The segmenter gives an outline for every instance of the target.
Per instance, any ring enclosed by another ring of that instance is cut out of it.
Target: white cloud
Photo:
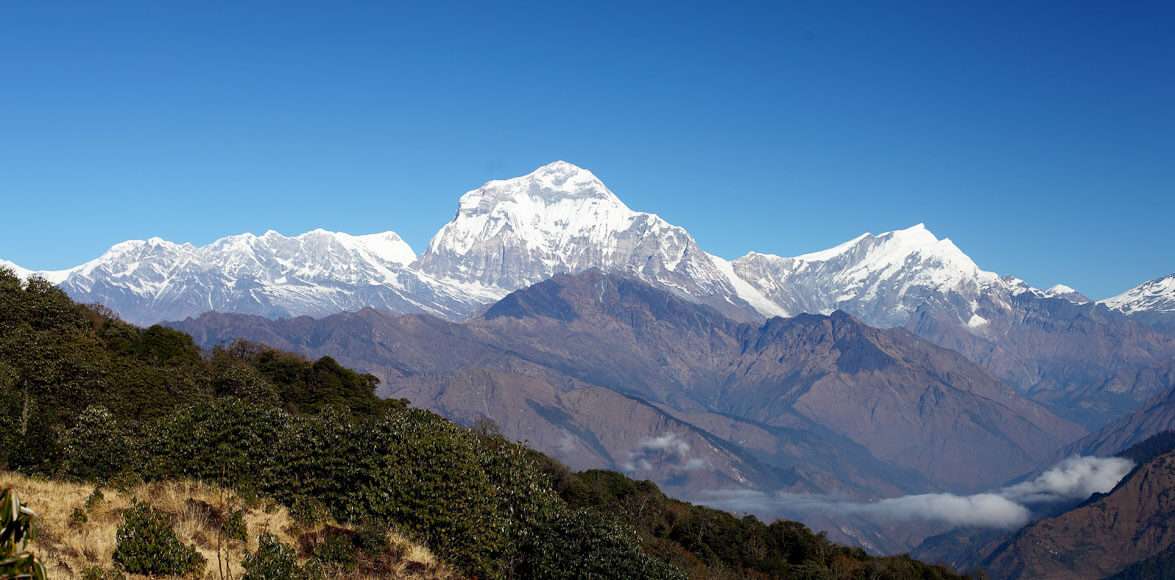
[[[1129,459],[1117,458],[1073,457],[1063,461],[1031,480],[991,492],[968,495],[942,493],[911,495],[866,502],[819,495],[768,493],[750,490],[725,490],[711,493],[702,501],[716,507],[735,511],[768,514],[807,512],[830,512],[864,517],[884,521],[922,520],[945,523],[955,527],[976,527],[1014,529],[1024,525],[1032,518],[1029,504],[1084,499],[1095,493],[1109,491],[1132,469],[1133,463]]]
[[[702,459],[688,456],[691,449],[690,444],[674,433],[669,432],[662,435],[642,439],[634,449],[629,452],[628,460],[621,466],[626,472],[647,471],[658,469],[669,472],[680,471],[690,471],[706,467],[707,463]]]
[[[1104,493],[1110,491],[1133,467],[1133,461],[1124,458],[1071,457],[1051,468],[1032,480],[1004,488],[1000,494],[1020,503],[1036,503],[1056,501],[1085,499],[1094,493]]]

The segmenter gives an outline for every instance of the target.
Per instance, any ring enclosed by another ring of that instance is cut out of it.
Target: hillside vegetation
[[[242,563],[258,550],[262,535],[268,534],[281,543],[296,548],[295,557],[299,565],[341,578],[363,578],[384,577],[427,579],[455,578],[459,577],[438,562],[429,550],[392,531],[385,531],[381,550],[370,554],[355,549],[354,566],[339,566],[323,549],[337,536],[350,537],[364,531],[326,519],[315,522],[295,521],[288,509],[270,500],[246,499],[229,490],[193,481],[172,481],[134,484],[121,489],[7,473],[0,473],[0,486],[20,489],[22,501],[33,507],[38,515],[38,535],[30,547],[42,559],[51,578],[77,576],[92,578],[118,577],[113,563],[117,531],[127,511],[138,501],[168,516],[181,543],[194,547],[212,576],[219,578],[218,569],[227,577],[240,577],[246,570]],[[239,512],[245,535],[225,534],[225,528],[235,512]]]
[[[491,578],[665,578],[743,576],[834,578],[945,578],[951,573],[904,558],[877,559],[834,544],[793,522],[764,523],[669,500],[651,484],[603,472],[569,473],[550,459],[495,434],[491,428],[468,429],[398,401],[377,399],[375,377],[350,371],[327,357],[316,361],[246,343],[204,354],[184,333],[160,327],[142,329],[120,322],[106,311],[74,304],[58,289],[38,278],[25,284],[9,271],[0,272],[0,468],[44,479],[5,476],[4,482],[25,494],[27,503],[46,512],[46,529],[62,531],[37,540],[46,560],[77,573],[77,554],[106,571],[171,562],[186,574],[219,576],[209,534],[233,534],[239,544],[219,560],[283,562],[284,572],[254,577],[299,578],[319,573],[294,561],[322,560],[347,574],[364,574],[370,561],[423,544],[445,563],[424,571]],[[97,481],[113,506],[73,515],[83,490],[90,495]],[[303,541],[304,533],[325,533],[321,549]],[[240,500],[240,508],[228,506],[214,489]],[[199,522],[193,510],[216,522],[212,529]],[[59,519],[64,512],[79,523],[74,529]],[[401,543],[385,542],[394,528]],[[111,526],[116,526],[114,547],[109,542]]]

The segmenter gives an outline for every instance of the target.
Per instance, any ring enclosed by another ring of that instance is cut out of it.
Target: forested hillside
[[[871,558],[861,551],[836,546],[794,522],[763,523],[667,499],[654,485],[607,472],[571,473],[552,460],[498,435],[489,424],[470,430],[399,401],[377,399],[375,377],[350,371],[328,357],[313,361],[246,342],[204,353],[184,333],[160,327],[141,329],[121,322],[103,310],[74,304],[59,289],[36,277],[24,284],[9,270],[0,270],[0,468],[41,477],[134,489],[140,482],[195,480],[233,490],[239,496],[275,501],[300,522],[333,520],[350,529],[397,531],[427,546],[452,568],[476,577],[570,577],[679,578],[688,577],[946,578],[950,572],[905,558]],[[192,554],[165,529],[173,517],[136,503],[123,514],[123,526],[140,525],[164,535],[175,554]],[[252,557],[291,553],[326,566],[298,568],[298,574],[357,566],[355,559],[324,561],[313,546],[286,546],[271,538]],[[127,558],[97,564],[135,571]],[[184,566],[199,561],[184,555]]]

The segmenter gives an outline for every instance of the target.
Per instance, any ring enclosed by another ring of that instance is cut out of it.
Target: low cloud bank
[[[702,458],[690,457],[690,444],[673,432],[669,432],[659,436],[642,439],[635,448],[629,454],[628,460],[622,465],[622,469],[627,472],[650,471],[658,468],[667,472],[691,471],[705,467],[706,463]]]
[[[1133,461],[1120,458],[1072,457],[1061,462],[1033,479],[991,492],[968,495],[942,493],[911,495],[866,502],[802,494],[772,494],[748,490],[728,490],[712,492],[702,502],[722,509],[763,514],[818,512],[859,516],[882,521],[900,521],[919,520],[945,523],[955,527],[973,527],[1013,529],[1024,526],[1031,518],[1031,504],[1082,500],[1095,493],[1109,492],[1133,467]]]
[[[1004,488],[1000,494],[1014,501],[1027,504],[1068,500],[1079,500],[1087,498],[1095,493],[1104,493],[1109,491],[1135,466],[1132,461],[1126,458],[1070,457],[1031,480]]]

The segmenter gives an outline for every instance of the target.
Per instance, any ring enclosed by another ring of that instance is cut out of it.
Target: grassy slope
[[[244,572],[241,563],[246,551],[256,551],[258,536],[267,532],[275,535],[284,543],[298,547],[300,540],[312,542],[319,540],[328,526],[347,527],[330,520],[308,526],[296,523],[285,508],[271,501],[246,502],[232,492],[199,482],[173,481],[139,484],[126,492],[104,487],[102,501],[88,509],[84,506],[95,486],[0,472],[0,488],[10,486],[17,489],[22,501],[38,514],[38,537],[29,547],[44,561],[50,578],[79,578],[83,570],[96,566],[111,569],[116,530],[133,497],[146,502],[154,508],[173,515],[177,534],[185,544],[194,545],[206,560],[205,577],[218,578],[217,528],[207,510],[190,501],[202,502],[223,513],[234,506],[245,508],[247,542],[228,541],[220,549],[219,560],[235,579]],[[428,549],[393,532],[389,532],[390,549],[377,560],[367,562],[366,569],[331,577],[350,578],[376,578],[441,579],[458,577],[436,559]],[[83,509],[87,517],[85,524],[70,523],[74,509]],[[308,560],[307,554],[301,553],[302,561]]]

